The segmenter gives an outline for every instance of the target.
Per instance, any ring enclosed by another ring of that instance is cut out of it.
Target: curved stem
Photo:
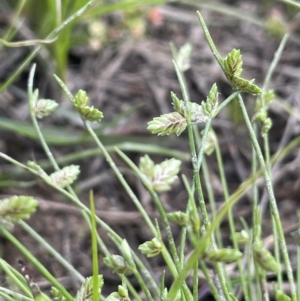
[[[201,164],[205,146],[206,139],[211,123],[211,119],[208,120],[205,127],[205,131],[202,139],[199,153],[199,157],[197,157],[196,149],[193,130],[193,126],[191,122],[191,113],[189,109],[188,109],[186,118],[187,122],[188,136],[190,150],[191,156],[191,161],[193,169],[193,184],[195,184],[196,191],[203,220],[204,226],[207,231],[210,226],[210,223],[203,194],[199,171]],[[215,266],[217,277],[220,284],[221,289],[220,294],[224,294],[225,300],[231,300],[226,283],[226,281],[222,264],[216,262]],[[183,74],[178,67],[177,62],[173,61],[174,66],[180,86],[183,95],[183,99],[187,108],[190,108],[190,102],[185,83],[184,75]],[[211,233],[211,238],[212,248],[216,249],[213,233]]]
[[[49,280],[62,294],[68,301],[74,301],[74,299],[59,281],[34,257],[31,252],[22,245],[19,240],[17,240],[4,226],[0,226],[0,230],[5,237],[27,258],[42,274],[45,278]]]
[[[290,286],[292,300],[295,301],[297,300],[295,283],[294,280],[293,272],[290,261],[287,248],[283,230],[281,222],[273,189],[272,184],[266,164],[263,155],[256,137],[244,103],[242,98],[239,94],[238,98],[239,104],[241,108],[249,133],[253,146],[257,155],[258,161],[262,169],[265,180],[266,189],[269,197],[270,205],[271,212],[275,222],[278,235],[279,239],[279,243],[285,264],[286,268],[286,271]]]

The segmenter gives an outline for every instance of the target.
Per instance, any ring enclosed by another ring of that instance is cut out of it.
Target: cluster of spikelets
[[[215,83],[208,94],[207,99],[200,104],[181,100],[171,91],[171,95],[174,111],[155,118],[148,123],[148,130],[157,135],[167,135],[174,134],[178,136],[187,128],[188,124],[204,123],[215,117],[219,104],[217,87]],[[181,161],[174,159],[166,160],[159,164],[155,164],[147,155],[140,159],[139,171],[142,175],[144,186],[156,192],[168,191],[177,178],[180,169]],[[30,196],[15,196],[0,200],[0,224],[10,226],[21,220],[28,219],[35,211],[39,202]],[[221,67],[234,90],[254,94],[261,94],[261,89],[254,84],[254,80],[247,80],[241,77],[242,69],[242,56],[239,50],[233,49],[221,63]],[[237,234],[235,238],[239,245],[247,244],[252,241],[253,260],[262,270],[276,273],[280,271],[281,267],[270,252],[264,248],[260,236],[260,230],[258,230],[255,237],[251,238],[250,234],[243,230]],[[68,166],[49,175],[35,162],[29,161],[27,167],[30,171],[51,186],[63,188],[74,183],[80,171],[79,166],[74,165]],[[131,250],[126,240],[123,240],[121,248],[123,255],[112,255],[104,258],[104,263],[115,272],[124,276],[136,274],[136,267]],[[85,91],[80,90],[74,98],[57,76],[56,78],[72,102],[75,109],[83,119],[92,122],[102,121],[103,113],[89,104],[89,99]],[[241,258],[243,254],[240,250],[230,248],[212,249],[208,247],[200,260],[227,263],[235,261]],[[38,99],[37,89],[32,95],[33,103],[31,109],[37,118],[43,118],[56,109],[58,105],[55,101],[47,99]],[[178,211],[166,214],[169,220],[184,228],[199,229],[201,225],[195,225],[196,220],[192,212],[184,212]],[[139,246],[139,250],[147,257],[152,257],[160,255],[166,246],[159,235],[151,240],[145,242]],[[93,294],[93,282],[91,276],[83,283],[74,300],[79,301],[92,300]],[[126,284],[123,280],[117,291],[107,297],[105,301],[130,300]],[[261,105],[252,120],[262,122],[265,133],[270,129],[271,123],[266,113],[265,106]],[[176,60],[182,72],[190,67],[187,59],[179,55]],[[52,296],[54,300],[63,301],[67,300],[57,288],[52,287]],[[289,300],[285,294],[277,289],[276,300]],[[104,283],[102,275],[98,275],[98,280],[99,296]],[[161,300],[167,300],[168,291],[165,287],[161,295]],[[40,293],[34,300],[48,300],[44,294]],[[272,100],[273,94],[268,92],[264,97],[267,101]],[[189,52],[191,48],[187,47],[183,50]]]

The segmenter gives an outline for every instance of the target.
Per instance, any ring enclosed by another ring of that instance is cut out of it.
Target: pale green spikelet
[[[201,104],[202,109],[205,115],[209,116],[211,118],[213,117],[213,113],[214,111],[218,106],[218,89],[216,83],[214,83],[207,97],[206,101],[202,101]]]
[[[51,288],[51,292],[53,300],[56,301],[67,301],[67,300],[60,291],[56,288],[52,286]]]
[[[240,76],[242,72],[242,55],[239,49],[232,49],[232,51],[228,54],[224,60],[224,71],[225,75],[229,81],[230,81],[233,86],[234,90],[239,90],[247,93],[254,94],[260,94],[261,90],[258,86],[254,84],[254,80],[247,80],[241,77]]]
[[[103,113],[97,109],[92,106],[88,106],[89,100],[89,99],[86,92],[82,90],[79,90],[74,99],[74,108],[75,108],[77,112],[79,112],[82,117],[87,120],[93,122],[100,122],[103,118]]]
[[[124,285],[119,285],[118,287],[118,291],[111,294],[104,300],[107,301],[130,301],[129,295],[128,294],[128,290],[126,286]]]
[[[256,240],[253,244],[253,253],[254,259],[256,262],[263,270],[276,273],[281,270],[281,265],[279,264],[271,253],[271,252],[263,248],[262,242],[260,240]]]
[[[63,188],[64,187],[72,184],[77,178],[80,172],[80,167],[77,165],[69,165],[71,166],[67,166],[62,169],[51,174],[50,177],[53,184]]]
[[[152,160],[148,155],[144,155],[146,156],[141,157],[139,163],[139,168],[140,170],[147,178],[152,179],[154,175],[154,170],[155,164]]]
[[[34,103],[38,100],[39,96],[39,91],[40,90],[36,89],[33,91],[32,98],[33,103]]]
[[[251,238],[249,234],[246,230],[243,230],[239,232],[235,232],[234,235],[233,233],[235,241],[240,245],[247,245],[251,240]]]
[[[266,119],[267,118],[267,114],[268,114],[266,109],[262,107],[263,108],[261,108],[256,112],[252,118],[252,122],[264,122]]]
[[[189,102],[188,105],[189,106],[191,122],[196,124],[199,123],[204,123],[208,120],[208,116],[203,112],[203,106],[194,102]],[[187,119],[187,106],[186,106],[184,101],[179,99],[178,98],[175,93],[171,92],[171,97],[173,102],[173,106],[176,111],[182,116],[186,119]]]
[[[268,117],[268,119],[267,117],[263,123],[263,125],[261,131],[261,135],[263,136],[267,134],[270,130],[271,129],[273,124],[272,120]]]
[[[191,122],[195,124],[201,123],[205,123],[208,119],[207,113],[206,115],[203,109],[203,106],[194,102],[191,102],[190,104],[189,102],[191,114]]]
[[[224,60],[224,68],[225,74],[229,81],[231,81],[233,76],[235,75],[238,76],[242,73],[242,63],[243,65],[242,59],[242,55],[240,49],[236,49],[234,48],[226,57]]]
[[[136,267],[132,256],[132,252],[130,247],[126,239],[123,239],[121,245],[120,244],[120,249],[125,260],[127,265],[129,265],[132,270],[134,270]]]
[[[105,257],[103,260],[104,263],[113,271],[119,274],[130,275],[133,273],[132,269],[127,263],[122,256],[118,255],[111,255],[113,256]]]
[[[281,290],[277,290],[275,294],[275,301],[291,301],[292,299]]]
[[[83,118],[89,121],[94,122],[98,122],[102,120],[103,118],[103,113],[97,109],[92,106],[85,106],[87,107],[83,107],[77,108],[75,107],[78,112],[80,113]]]
[[[205,259],[212,262],[219,262],[228,263],[236,261],[242,257],[243,253],[236,249],[224,248],[223,249],[219,249],[211,250],[207,251],[205,255]]]
[[[22,196],[14,196],[0,200],[0,222],[7,223],[9,224],[18,222],[18,221],[27,219],[35,212],[38,205],[38,201],[31,196],[26,196],[20,195]]]
[[[76,95],[74,99],[74,105],[78,106],[79,107],[84,107],[88,105],[89,103],[89,98],[86,92],[87,91],[81,90],[79,90]]]
[[[47,116],[53,112],[58,106],[58,104],[56,101],[49,99],[40,99],[35,103],[34,112],[37,118],[41,118],[40,119]]]
[[[268,105],[273,101],[276,96],[275,91],[272,89],[267,90],[264,94],[264,100],[266,105]]]
[[[175,111],[177,111],[180,115],[185,116],[184,107],[184,103],[183,101],[179,99],[175,93],[171,91],[171,95],[173,107],[174,107]]]
[[[87,277],[81,287],[77,292],[75,300],[78,301],[93,301],[93,277]],[[102,275],[98,275],[98,283],[99,295],[101,295],[102,288],[104,284],[103,276]]]
[[[139,246],[138,249],[145,255],[150,258],[150,257],[154,257],[160,254],[163,248],[163,244],[162,243],[158,238],[154,237],[151,241],[147,241]]]
[[[269,89],[262,95],[264,102],[265,106],[267,106],[267,108],[274,99],[275,99],[276,95],[274,90],[273,89]]]
[[[192,51],[192,46],[190,43],[186,43],[181,47],[176,55],[175,60],[178,67],[181,72],[184,72],[191,68],[190,62],[190,59]]]
[[[261,94],[262,90],[258,86],[254,84],[254,79],[250,80],[247,80],[238,76],[234,75],[232,78],[232,83],[237,90],[240,90],[247,93],[255,95],[257,94]]]
[[[211,128],[208,133],[207,138],[205,142],[205,145],[204,152],[207,156],[211,155],[214,151],[216,147],[217,143],[217,137],[215,133]]]
[[[188,227],[186,226],[190,225],[190,221],[189,217],[186,213],[179,211],[175,211],[177,212],[167,213],[167,215],[168,219],[182,227]]]
[[[179,172],[181,164],[181,161],[178,160],[174,158],[173,158],[166,160],[159,164],[155,165],[154,170],[154,172],[152,180],[152,186],[154,190],[162,192],[163,191],[167,191],[171,189],[171,186],[178,177],[176,176]]]
[[[259,97],[257,97],[255,109],[255,113],[253,117],[252,118],[253,122],[264,122],[264,121],[267,117],[267,110],[269,106],[274,99],[276,95],[273,89],[270,89],[265,92],[259,95]]]
[[[280,13],[278,13],[274,10],[266,20],[265,23],[265,28],[268,34],[272,36],[273,37],[281,39],[285,34],[289,32],[289,27],[287,23],[284,19]]]
[[[187,125],[186,119],[180,113],[176,112],[171,112],[173,113],[164,114],[159,117],[155,117],[152,121],[148,122],[148,126],[147,129],[153,133],[162,136],[173,134],[175,134],[178,136],[186,129]]]
[[[177,174],[179,173],[180,169],[181,161],[173,158],[168,160],[166,160],[159,164],[153,165],[154,164],[147,154],[146,156],[140,158],[140,165],[139,163],[140,171],[146,176],[147,184],[151,186],[155,191],[166,191],[170,190],[171,186],[177,178]]]

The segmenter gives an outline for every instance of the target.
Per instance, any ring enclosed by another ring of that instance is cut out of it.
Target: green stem
[[[256,217],[256,213],[259,209],[258,208],[258,198],[259,198],[257,181],[255,181],[252,186],[252,200],[253,198],[252,205],[252,221],[253,225],[252,226],[255,231],[256,225],[257,227]],[[257,270],[257,264],[258,263],[254,262],[255,266],[255,273],[254,277],[255,281],[255,286],[256,296],[258,300],[262,300],[262,298],[259,283],[259,276]],[[252,156],[251,165],[251,171],[253,175],[257,170],[257,158],[255,150],[252,143],[252,145],[251,149],[252,153],[251,158]],[[257,135],[257,125],[255,124],[254,123],[253,128],[255,135]],[[249,267],[248,269],[248,275],[251,275],[252,273]],[[255,233],[251,234],[254,236]]]
[[[177,277],[178,273],[181,269],[180,259],[177,253],[176,246],[173,237],[170,225],[165,211],[161,201],[156,193],[151,186],[149,186],[145,178],[141,173],[137,166],[122,152],[116,148],[116,151],[119,155],[130,167],[139,177],[150,193],[159,212],[166,232],[172,258],[165,257],[168,253],[162,252],[163,255],[167,264],[171,271],[173,276]],[[186,297],[190,298],[190,293],[185,283],[183,287]],[[174,268],[174,264],[175,262],[175,271]],[[165,249],[163,247],[163,252]],[[173,262],[174,259],[174,263]]]
[[[147,301],[154,301],[154,300],[150,293],[149,288],[146,284],[144,280],[141,276],[137,269],[136,268],[133,272],[133,273],[139,284],[142,290],[145,294],[147,299]]]
[[[229,198],[227,203],[223,205],[220,209],[217,215],[212,224],[209,228],[207,232],[195,245],[195,249],[192,253],[190,257],[187,261],[184,267],[170,289],[168,296],[172,301],[175,297],[179,286],[180,287],[197,260],[202,257],[204,253],[207,248],[209,240],[211,235],[219,225],[223,219],[227,212],[229,208],[233,206],[246,192],[252,184],[256,182],[258,178],[262,175],[262,169],[259,169],[254,173],[239,186]],[[300,145],[300,137],[296,137],[285,147],[281,150],[274,154],[271,161],[272,163],[277,162],[284,159],[291,151]],[[0,152],[0,157],[10,162],[15,165],[28,170],[37,176],[39,176],[37,173],[19,162],[14,160],[6,155]]]
[[[2,85],[0,89],[0,93],[1,93],[14,82],[14,81],[21,73],[42,48],[44,44],[40,44],[42,45],[37,46],[34,50],[23,62],[18,68],[16,72]],[[67,26],[78,17],[82,15],[96,0],[91,0],[85,5],[75,13],[66,20],[59,26],[55,29],[47,36],[45,40],[50,40],[55,37]]]
[[[10,278],[11,283],[14,283],[14,286],[17,286],[19,291],[23,291],[28,297],[32,297],[32,293],[24,279],[23,275],[22,275],[16,270],[10,266],[7,262],[0,258],[0,267],[3,272]],[[1,289],[1,285],[0,287]]]
[[[148,154],[157,154],[168,157],[177,158],[182,161],[188,161],[190,156],[183,152],[178,151],[171,149],[160,147],[155,145],[140,143],[125,142],[123,143],[119,143],[112,146],[106,146],[106,150],[110,153],[115,151],[114,146],[124,151],[144,153],[146,150]],[[56,159],[57,164],[67,164],[81,159],[85,159],[89,157],[96,156],[102,154],[98,147],[88,149],[76,152],[62,156]],[[51,165],[48,160],[41,160],[39,165],[44,169],[49,168]]]
[[[143,301],[141,297],[134,287],[133,288],[133,284],[126,278],[124,280],[128,288],[129,292],[131,292],[132,296],[133,294],[133,299],[136,301]]]
[[[35,231],[28,224],[23,221],[19,221],[19,225],[33,238],[42,246],[46,249],[49,254],[54,258],[72,274],[72,276],[77,278],[80,282],[84,282],[85,278],[68,262],[49,244]]]
[[[198,301],[199,297],[198,286],[199,288],[198,271],[199,269],[198,260],[194,266],[193,271],[193,301]]]
[[[109,164],[111,168],[129,196],[139,211],[150,229],[155,237],[156,233],[156,230],[154,226],[146,212],[136,196],[128,184],[125,180],[120,172],[106,149],[103,144],[99,139],[95,132],[87,121],[83,120],[85,126],[87,130],[97,145]],[[147,281],[157,294],[160,292],[153,278],[150,274],[146,269],[146,268],[143,264],[133,252],[133,256],[139,267],[143,271],[144,277],[146,277]],[[55,78],[58,82],[72,103],[74,103],[75,99],[69,90],[66,86],[61,80],[58,76],[54,75]],[[102,221],[97,217],[97,222],[102,224],[109,228],[109,234],[110,232],[115,239],[121,243],[122,239],[111,229]],[[167,251],[162,255],[165,255],[165,258],[169,258]]]
[[[123,256],[124,260],[126,263],[130,268],[134,276],[137,280],[139,284],[140,287],[145,294],[148,301],[154,301],[149,289],[149,286],[147,286],[143,278],[137,268],[132,255],[134,254],[130,247],[125,239],[120,242],[116,241],[114,237],[110,237],[118,247],[120,251]],[[122,282],[123,283],[124,278],[124,274],[121,274]]]
[[[174,240],[169,222],[164,208],[161,201],[158,196],[156,192],[151,188],[153,187],[147,187],[155,204],[156,208],[157,208],[162,219],[162,222],[165,229],[170,249],[177,271],[181,271],[181,266],[179,257],[177,252],[176,245]]]
[[[191,161],[193,169],[193,175],[196,189],[198,197],[199,203],[204,225],[207,228],[209,225],[209,218],[207,212],[205,202],[202,193],[201,183],[200,181],[199,170],[198,165],[201,165],[202,158],[204,151],[205,143],[208,131],[211,123],[211,118],[207,121],[205,129],[201,143],[201,149],[200,147],[201,154],[197,157],[193,131],[193,127],[191,121],[190,110],[187,110],[188,113],[186,118],[187,120],[188,138],[191,157]],[[189,103],[190,103],[188,96],[187,90],[185,85],[185,81],[183,75],[179,69],[175,61],[173,63],[177,76],[179,82],[186,108],[190,107]]]
[[[214,110],[213,114],[213,118],[214,118],[222,111],[225,106],[226,106],[241,93],[240,91],[236,91],[234,92],[227,98]]]
[[[212,185],[212,179],[211,179],[209,170],[207,164],[205,157],[203,160],[202,166],[203,178],[205,183],[207,194],[207,198],[208,198],[211,209],[211,213],[213,217],[216,216],[217,212],[217,208],[215,198],[214,191]],[[222,238],[220,229],[218,228],[215,233],[217,245],[220,247],[218,248],[222,248],[223,246]]]
[[[173,237],[171,228],[165,211],[161,201],[158,196],[156,192],[151,188],[153,187],[148,187],[149,191],[160,214],[166,233],[170,249],[170,252],[173,258],[177,271],[180,272],[182,268],[181,265],[179,257],[177,253],[176,245]],[[191,300],[192,296],[190,292],[186,283],[184,281],[183,285],[183,289],[185,296],[186,300]]]
[[[3,287],[0,287],[0,296],[4,298],[4,300],[9,301],[14,301],[18,300],[27,301],[33,301],[32,297],[30,298],[23,295],[10,290]]]
[[[222,186],[224,194],[225,202],[227,202],[229,198],[229,195],[227,182],[225,174],[223,161],[222,159],[220,147],[218,142],[217,140],[216,147],[216,154],[219,170]],[[247,288],[247,284],[244,271],[241,260],[238,260],[237,263],[238,268],[241,282],[245,300],[246,301],[250,300],[249,292]],[[236,230],[235,229],[235,224],[233,216],[232,210],[231,207],[228,211],[228,217],[230,232],[234,248],[239,250],[239,247],[234,235]]]
[[[55,185],[47,179],[41,177],[41,175],[36,171],[23,164],[4,154],[0,152],[0,157],[1,157],[9,162],[26,170],[33,174],[37,177],[41,178],[45,183],[69,199],[79,207],[79,208],[90,216],[91,214],[90,210],[83,204],[82,204],[78,198],[69,192],[60,187]],[[157,294],[159,294],[159,289],[157,285],[143,264],[139,259],[137,255],[133,254],[135,261],[139,267],[143,272],[143,274],[150,286],[154,289]],[[122,243],[122,238],[103,221],[98,217],[96,215],[96,220],[99,225],[106,231],[114,237],[117,242]],[[176,274],[177,276],[177,271]]]
[[[270,66],[266,74],[262,88],[262,94],[261,96],[263,102],[263,95],[266,91],[271,78],[280,59],[283,51],[285,47],[289,37],[289,34],[285,34],[282,39],[279,46],[274,55],[274,57]]]
[[[265,77],[260,98],[261,100],[262,106],[266,111],[267,109],[265,102],[265,98],[264,96],[267,90],[268,85],[276,67],[280,59],[285,46],[288,40],[289,36],[288,34],[285,34],[281,41],[280,45],[275,53],[274,57]],[[269,139],[268,133],[263,134],[264,149],[266,166],[268,170],[271,182],[272,181],[271,174],[270,156]],[[274,237],[274,250],[276,261],[280,263],[279,241],[278,243],[276,225],[273,215],[272,216],[272,225]],[[281,271],[277,271],[277,280],[279,289],[282,289],[282,275]]]
[[[46,268],[33,256],[31,252],[27,249],[6,229],[2,226],[0,228],[1,233],[22,253],[41,273],[51,284],[57,288],[68,301],[74,301],[73,297],[72,297],[56,278],[52,276]]]
[[[258,160],[263,172],[265,180],[265,183],[270,203],[271,212],[273,216],[277,231],[279,239],[279,243],[283,257],[285,263],[287,276],[290,286],[292,300],[295,301],[297,300],[295,283],[294,281],[293,272],[290,262],[283,230],[275,198],[271,180],[269,174],[267,167],[264,160],[263,155],[256,137],[244,103],[242,98],[239,94],[238,98],[239,104],[242,110],[243,115],[247,127],[249,132],[250,138],[255,149]]]
[[[95,218],[96,214],[95,209],[94,196],[92,191],[91,190],[89,194],[90,206],[91,214],[91,218],[90,223],[91,221],[91,236],[92,254],[93,280],[93,300],[95,301],[99,300],[99,283],[98,279],[99,271],[98,252],[97,235],[96,219]]]
[[[156,235],[156,231],[155,227],[151,221],[150,218],[146,212],[136,196],[122,175],[113,161],[111,157],[91,127],[88,122],[84,121],[86,128],[103,154],[109,164],[111,168],[129,196],[141,214],[150,229],[154,236]],[[152,277],[149,278],[150,274],[149,273],[145,273],[143,274],[148,276],[147,281],[152,284],[153,289],[157,287]],[[139,261],[140,266],[141,268],[141,261]],[[144,265],[142,269],[146,269]],[[166,256],[167,258],[167,254],[165,254]],[[137,258],[137,256],[134,257]],[[156,292],[158,292],[157,289]]]
[[[195,143],[193,131],[193,126],[191,122],[191,114],[190,109],[188,109],[186,118],[187,122],[188,136],[190,150],[191,156],[191,161],[193,169],[193,180],[195,184],[199,205],[201,212],[205,229],[208,230],[210,223],[203,195],[199,171],[201,164],[204,151],[206,138],[207,136],[211,121],[211,119],[208,120],[206,124],[205,131],[203,135],[202,143],[200,149],[198,158],[197,156]],[[184,77],[182,73],[179,69],[175,61],[173,63],[181,89],[186,108],[190,108],[190,102],[185,83]],[[226,283],[226,278],[225,280],[222,264],[216,262],[215,267],[219,283],[222,289],[222,292],[227,300],[231,300]],[[211,234],[212,247],[215,248],[214,238]]]
[[[156,230],[147,213],[130,187],[119,170],[104,146],[98,138],[97,136],[91,127],[88,122],[84,121],[86,128],[103,154],[114,173],[129,196],[139,211],[150,229],[154,236],[156,235]]]
[[[227,202],[223,204],[215,218],[214,218],[212,223],[207,230],[206,234],[194,245],[194,250],[187,261],[184,267],[170,289],[168,296],[172,301],[175,297],[176,293],[178,287],[180,287],[182,283],[187,276],[189,272],[192,268],[194,264],[198,259],[203,257],[204,253],[207,249],[213,233],[220,224],[224,217],[227,213],[230,208],[242,197],[253,183],[260,177],[263,172],[262,168],[261,168],[242,183],[229,198]],[[281,156],[283,152],[280,152],[274,156],[274,160]],[[288,153],[284,152],[285,156]]]
[[[208,285],[213,296],[216,301],[222,301],[220,294],[219,294],[215,284],[213,280],[213,278],[209,273],[207,266],[205,265],[204,261],[200,261],[200,266],[201,270],[203,273]]]
[[[300,300],[300,247],[298,243],[297,248],[297,268],[296,272],[297,286],[297,290],[298,296],[297,300]],[[297,212],[298,220],[298,230],[300,227],[300,211]]]
[[[211,50],[213,54],[223,71],[225,74],[225,70],[223,60],[216,47],[212,39],[208,29],[202,16],[200,12],[198,10],[197,12],[198,18],[199,20],[205,36]]]

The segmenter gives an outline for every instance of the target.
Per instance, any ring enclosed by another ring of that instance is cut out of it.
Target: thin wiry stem
[[[285,239],[284,234],[276,201],[269,173],[261,150],[249,117],[245,106],[242,98],[239,94],[238,99],[248,131],[260,165],[264,174],[265,182],[266,189],[269,197],[271,213],[272,213],[276,227],[279,239],[279,243],[285,264],[286,268],[286,271],[290,286],[292,300],[295,301],[297,300],[296,290],[293,273],[289,257]]]

